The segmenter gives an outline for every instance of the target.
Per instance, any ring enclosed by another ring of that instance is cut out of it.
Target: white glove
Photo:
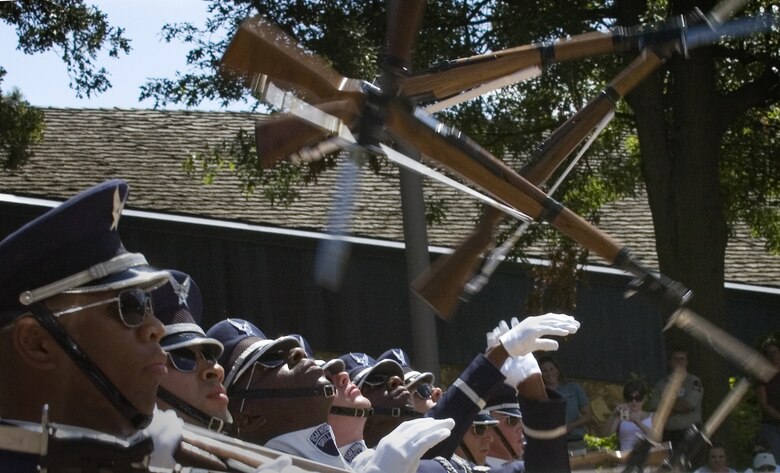
[[[153,439],[154,447],[153,451],[150,457],[150,465],[155,467],[166,468],[174,468],[176,464],[173,456],[175,451],[179,446],[182,438],[183,422],[176,414],[174,410],[169,410],[163,411],[155,407],[152,421],[149,426],[145,429]]]
[[[510,327],[505,321],[501,320],[498,326],[491,331],[486,334],[487,342],[486,349],[490,350],[489,349],[499,345],[500,344],[499,337],[510,330]],[[516,326],[519,322],[517,318],[513,317],[511,320],[512,326]]]
[[[424,417],[404,422],[382,439],[374,450],[370,449],[360,453],[353,461],[351,465],[356,472],[363,473],[415,473],[419,465],[421,456],[431,448],[448,437],[455,424],[453,419],[436,419]]]
[[[536,358],[530,353],[516,358],[510,357],[506,359],[500,370],[505,377],[504,383],[509,386],[514,388],[534,374],[542,374]]]
[[[575,333],[580,325],[573,317],[563,314],[548,313],[540,316],[527,317],[522,321],[515,324],[516,319],[512,320],[513,324],[511,329],[499,336],[499,340],[511,357],[522,356],[539,350],[548,351],[557,350],[558,344],[555,340],[540,338],[546,335],[559,336],[564,336]]]
[[[274,460],[258,467],[255,471],[255,473],[302,473],[306,471],[292,465],[292,458],[290,455],[282,454]]]

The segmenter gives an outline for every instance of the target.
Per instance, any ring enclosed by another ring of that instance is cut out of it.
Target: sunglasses
[[[504,419],[507,425],[512,427],[516,426],[520,423],[520,419],[519,417],[509,416],[505,416]]]
[[[477,437],[481,437],[485,436],[488,431],[489,426],[488,425],[480,424],[473,424],[472,426],[474,435]]]
[[[756,469],[755,471],[760,472],[772,472],[776,471],[776,467],[771,465],[766,465]]]
[[[415,389],[413,393],[422,399],[431,399],[433,391],[433,386],[430,384],[419,384]]]
[[[633,394],[635,395],[630,395],[625,397],[625,399],[627,402],[636,401],[641,401],[644,399],[644,395],[642,394]]]
[[[118,302],[118,314],[120,319],[127,328],[134,328],[140,326],[147,315],[154,315],[150,293],[137,288],[121,290],[116,297],[99,301],[81,306],[76,306],[60,310],[56,312],[51,312],[53,316],[57,317],[88,309],[98,306]]]
[[[266,368],[272,369],[282,365],[286,362],[290,351],[289,349],[276,349],[272,350],[268,350],[260,356],[260,358],[255,362]]]
[[[371,374],[363,381],[363,385],[367,385],[373,388],[382,386],[386,384],[390,377],[389,375],[375,374]]]
[[[204,349],[197,350],[187,347],[167,351],[167,354],[173,367],[180,372],[191,372],[197,370],[198,360],[199,357],[206,361],[210,365],[214,366],[217,362],[217,358],[212,351]]]

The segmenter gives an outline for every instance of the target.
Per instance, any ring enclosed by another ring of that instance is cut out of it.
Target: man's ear
[[[22,317],[15,322],[13,327],[11,336],[13,345],[21,359],[32,367],[41,370],[52,370],[57,368],[59,358],[64,354],[50,335],[37,321],[30,317]]]

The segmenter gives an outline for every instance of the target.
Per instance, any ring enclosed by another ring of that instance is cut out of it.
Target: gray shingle
[[[36,158],[17,172],[0,172],[0,192],[34,197],[63,199],[106,178],[119,177],[126,179],[131,185],[130,208],[316,231],[325,229],[338,174],[334,169],[323,173],[318,183],[301,189],[301,198],[289,207],[273,206],[259,194],[247,197],[240,194],[238,180],[230,174],[220,175],[214,184],[207,186],[182,172],[181,163],[187,155],[202,150],[205,144],[216,145],[242,128],[251,131],[256,115],[249,113],[102,109],[61,109],[45,108],[46,126],[43,143],[35,148]],[[398,173],[394,165],[383,169],[384,179],[363,168],[358,196],[351,230],[355,235],[399,241],[403,240],[403,234]],[[600,228],[624,243],[648,266],[657,267],[652,222],[646,199],[642,196],[609,204],[602,217]],[[780,257],[767,254],[761,241],[751,238],[747,229],[741,225],[727,248],[726,275],[727,281],[780,287]],[[479,206],[475,201],[437,183],[426,182],[425,195],[443,201],[447,210],[444,222],[429,229],[429,240],[432,245],[453,246],[472,230]],[[594,264],[603,263],[594,257]]]

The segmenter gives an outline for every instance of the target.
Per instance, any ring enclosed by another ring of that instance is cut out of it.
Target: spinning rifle
[[[635,288],[649,294],[671,312],[678,310],[670,321],[689,332],[756,377],[767,380],[777,371],[763,357],[743,356],[753,351],[732,337],[727,339],[712,336],[699,322],[703,320],[685,306],[690,297],[689,291],[681,285],[642,266],[622,244],[604,233],[540,190],[534,185],[458,130],[439,122],[395,92],[396,80],[389,91],[357,84],[320,63],[316,65],[300,52],[286,54],[292,41],[285,36],[277,36],[273,41],[269,41],[267,23],[254,18],[243,24],[237,37],[242,36],[240,52],[232,43],[223,61],[226,65],[250,76],[264,73],[273,81],[287,84],[316,101],[355,100],[357,105],[362,105],[360,123],[364,124],[366,115],[379,119],[379,126],[360,127],[361,134],[370,133],[372,137],[361,136],[361,143],[396,140],[416,148],[430,160],[443,167],[510,207],[539,221],[545,221],[608,262],[635,276]],[[283,54],[266,54],[264,50],[276,48],[273,43],[281,43],[280,50]],[[657,67],[658,58],[641,63],[646,67]],[[253,38],[258,38],[258,50],[252,51]],[[346,126],[342,121],[335,129],[343,130]],[[644,51],[644,55],[656,53]]]
[[[421,73],[397,75],[395,94],[411,102],[450,99],[452,104],[471,98],[467,92],[514,75],[518,81],[535,74],[516,75],[524,71],[535,70],[556,63],[604,54],[640,51],[652,45],[660,46],[673,44],[685,53],[689,24],[699,18],[694,13],[690,18],[678,17],[656,28],[618,27],[609,32],[591,32],[543,44],[533,44],[441,63]],[[292,39],[265,20],[255,18],[246,21],[238,30],[221,62],[230,69],[251,75],[259,73],[270,76],[280,88],[295,91],[313,105],[338,117],[350,128],[355,129],[360,111],[364,104],[363,81],[339,76],[319,58],[303,51]],[[291,115],[260,121],[256,127],[258,155],[263,166],[270,166],[300,149],[316,144],[328,136],[321,130]],[[403,5],[389,1],[388,12],[389,47],[387,57],[403,58],[403,49],[411,45],[417,22],[424,6],[421,2],[407,2]],[[717,25],[724,19],[713,12],[706,20]],[[403,28],[393,28],[401,14],[408,19]],[[263,64],[257,61],[262,56]]]
[[[520,174],[537,186],[543,183],[580,143],[589,134],[609,120],[618,100],[624,97],[664,62],[675,50],[686,55],[687,50],[712,40],[728,30],[732,34],[743,34],[756,28],[767,27],[772,21],[770,17],[744,19],[704,31],[696,35],[675,35],[668,33],[656,33],[653,41],[634,41],[640,44],[649,44],[636,59],[615,77],[599,95],[552,133],[535,152],[529,165],[520,170]],[[452,254],[439,257],[429,270],[412,283],[412,287],[441,317],[448,320],[452,318],[459,299],[467,300],[482,289],[502,259],[508,252],[528,225],[524,223],[513,236],[498,249],[493,251],[477,275],[473,277],[481,257],[493,244],[493,234],[501,216],[495,209],[487,209],[474,231],[456,247]],[[697,23],[709,25],[721,21],[742,5],[732,2],[715,9],[706,16],[696,10],[684,18],[679,16],[675,24],[679,27]],[[661,36],[668,38],[664,44],[658,40]]]

